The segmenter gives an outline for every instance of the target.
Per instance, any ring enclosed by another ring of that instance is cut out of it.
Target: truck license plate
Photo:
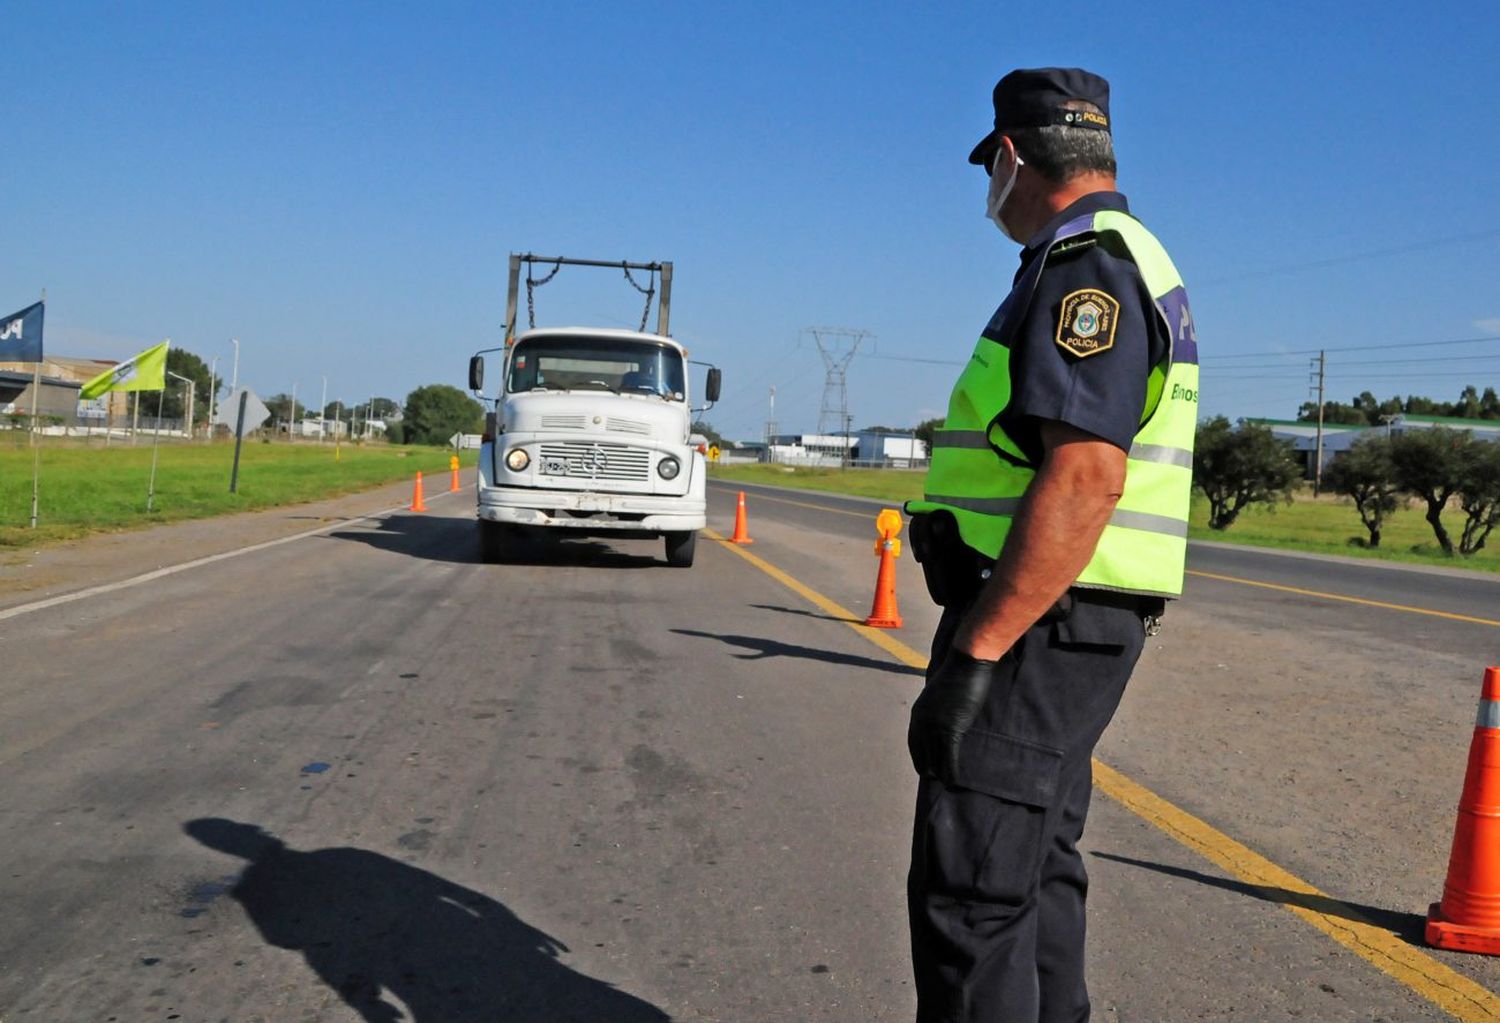
[[[566,475],[567,469],[565,460],[560,458],[546,458],[542,460],[542,474],[555,475],[559,476]]]

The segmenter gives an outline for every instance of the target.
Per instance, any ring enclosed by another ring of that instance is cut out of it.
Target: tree
[[[418,387],[407,396],[404,410],[405,442],[419,444],[445,444],[454,433],[477,433],[482,431],[484,415],[483,407],[466,393],[450,385],[434,384]]]
[[[295,428],[294,423],[305,415],[307,411],[306,406],[299,400],[294,403],[290,395],[283,393],[278,393],[265,400],[264,404],[269,411],[278,429],[283,428],[289,428],[289,432],[294,432]]]
[[[1323,474],[1325,486],[1352,499],[1368,534],[1368,547],[1379,548],[1383,521],[1399,508],[1399,489],[1395,481],[1395,467],[1391,457],[1391,442],[1387,437],[1377,435],[1364,437],[1354,443],[1349,451],[1336,457]]]
[[[1227,529],[1245,507],[1254,504],[1273,504],[1279,501],[1290,502],[1292,488],[1301,473],[1289,442],[1276,439],[1267,427],[1242,421],[1238,427],[1232,429],[1227,418],[1220,416],[1198,425],[1194,456],[1194,484],[1210,501],[1210,527],[1217,530]]]
[[[1476,387],[1468,384],[1463,390],[1453,407],[1452,415],[1462,418],[1480,418],[1481,412],[1481,403],[1480,396]]]
[[[1469,433],[1437,427],[1405,431],[1392,440],[1391,453],[1397,485],[1403,490],[1423,500],[1427,508],[1425,516],[1443,552],[1451,556],[1453,552],[1453,543],[1441,520],[1441,515],[1448,501],[1459,489],[1465,466],[1464,447],[1473,442]]]
[[[198,356],[184,349],[172,347],[167,351],[166,370],[193,381],[194,421],[200,424],[206,421],[209,407],[211,380],[210,368]],[[168,375],[166,379],[166,386],[161,398],[161,414],[163,418],[185,420],[188,385],[176,377]],[[143,395],[141,407],[143,414],[149,409],[154,415],[156,395]]]
[[[1323,420],[1325,424],[1366,424],[1368,420],[1360,405],[1360,401],[1357,397],[1351,406],[1335,401],[1324,401],[1323,406]],[[1315,422],[1318,418],[1318,403],[1311,401],[1303,403],[1299,408],[1298,419],[1302,421]]]
[[[708,421],[700,419],[692,424],[692,432],[702,434],[707,440],[710,445],[719,446],[722,450],[726,445],[721,434]]]
[[[937,429],[941,428],[944,422],[944,418],[935,418],[920,422],[913,430],[915,438],[925,443],[929,455],[933,449],[935,433]]]
[[[1479,441],[1467,444],[1462,455],[1458,493],[1461,507],[1466,516],[1460,539],[1459,551],[1466,556],[1471,556],[1483,548],[1490,533],[1500,521],[1500,441]]]

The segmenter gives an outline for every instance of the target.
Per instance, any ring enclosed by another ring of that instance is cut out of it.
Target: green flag
[[[79,394],[80,400],[89,400],[109,391],[128,391],[161,390],[165,387],[166,359],[170,341],[164,341],[87,381],[82,387]]]

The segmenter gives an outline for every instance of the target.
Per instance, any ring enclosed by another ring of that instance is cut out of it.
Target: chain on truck
[[[721,370],[688,359],[688,350],[669,336],[672,262],[633,263],[537,256],[529,253],[510,255],[504,346],[481,350],[470,359],[469,385],[478,397],[491,404],[481,448],[477,489],[477,516],[480,552],[485,561],[506,561],[527,541],[564,536],[606,536],[618,538],[664,538],[667,563],[679,568],[693,565],[697,533],[706,523],[706,461],[690,440],[693,419],[719,399]],[[580,327],[553,328],[536,326],[534,290],[552,280],[564,266],[618,269],[645,299],[639,330]],[[693,408],[689,390],[689,365],[707,367],[703,407]],[[486,356],[496,353],[501,364],[499,385],[491,397],[484,393]],[[517,336],[515,326],[523,265],[529,329]],[[656,332],[645,329],[659,284]]]

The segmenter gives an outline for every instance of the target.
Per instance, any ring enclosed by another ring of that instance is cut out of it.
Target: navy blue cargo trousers
[[[917,796],[908,897],[919,1023],[1082,1023],[1091,1013],[1084,972],[1086,871],[1078,850],[1092,791],[1091,753],[1115,712],[1144,644],[1143,614],[1117,595],[1074,590],[1047,616],[1031,627],[998,664],[984,708],[961,748],[958,787],[922,777]],[[929,675],[942,663],[969,603],[945,609],[934,639]]]

